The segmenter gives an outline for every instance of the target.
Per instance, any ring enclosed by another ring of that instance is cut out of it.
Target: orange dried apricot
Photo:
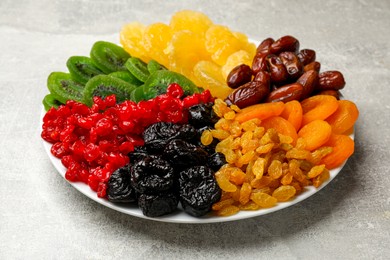
[[[332,96],[326,95],[316,95],[306,99],[301,102],[303,112],[302,125],[305,125],[315,120],[324,120],[334,113],[338,109],[339,104],[336,98]]]
[[[291,123],[298,132],[300,128],[301,127],[303,114],[301,103],[298,101],[294,100],[285,103],[285,107],[283,111],[280,116],[282,117]]]
[[[274,116],[276,117],[271,117],[266,119],[262,121],[261,126],[262,126],[267,130],[271,128],[275,129],[277,132],[283,135],[289,136],[293,139],[293,143],[295,143],[298,137],[297,132],[295,128],[290,122],[283,118],[284,117]]]
[[[284,103],[282,102],[275,102],[271,103],[268,103],[258,104],[244,108],[240,112],[236,114],[235,120],[236,120],[241,123],[256,118],[263,120],[270,117],[275,116],[279,116],[282,112],[284,108]]]
[[[326,143],[329,139],[332,133],[332,129],[330,125],[325,121],[321,120],[315,120],[303,126],[300,131],[299,129],[298,135],[299,137],[304,139],[306,143],[306,147],[304,148],[307,150],[312,151],[320,147]]]
[[[348,100],[340,100],[338,101],[339,105],[338,109],[330,116],[325,120],[331,125],[333,133],[338,134],[342,134],[352,128],[359,115],[359,112],[357,106],[352,102]]]
[[[325,144],[325,146],[329,146],[333,148],[333,151],[329,154],[322,158],[320,164],[325,164],[327,169],[333,169],[341,165],[353,154],[354,150],[354,142],[349,136],[332,134],[329,139]]]

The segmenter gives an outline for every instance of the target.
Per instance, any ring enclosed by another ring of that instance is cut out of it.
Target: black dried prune
[[[195,128],[190,125],[180,125],[167,122],[158,122],[146,128],[143,134],[144,139],[145,143],[145,146],[149,152],[154,153],[161,153],[164,148],[170,140],[175,139],[180,139],[191,140],[196,137],[197,133]]]
[[[170,141],[168,145],[165,147],[163,157],[168,160],[175,165],[175,168],[182,169],[192,166],[203,165],[207,160],[208,153],[201,148],[182,140],[178,139],[173,139],[175,140]]]
[[[130,159],[130,162],[133,163],[139,160],[144,158],[144,157],[148,156],[148,153],[145,146],[136,146],[135,148],[134,146],[134,151],[129,153],[128,155]]]
[[[131,171],[131,183],[133,187],[137,192],[142,193],[147,193],[154,194],[172,189],[174,182],[174,171],[170,163],[157,156],[148,156],[138,161],[132,166]]]
[[[211,102],[204,104],[198,104],[190,107],[189,110],[189,123],[198,129],[207,126],[213,127],[215,123],[219,120],[218,116],[214,113],[213,108],[213,104],[214,103]]]
[[[136,193],[131,185],[130,176],[130,165],[125,166],[120,168],[113,172],[108,181],[107,193],[107,197],[109,201],[114,202],[124,203],[135,202],[137,198],[136,197]]]
[[[160,122],[153,124],[148,127],[144,130],[143,135],[145,143],[145,146],[149,152],[159,153],[163,150],[167,143],[171,140],[172,136],[176,136],[180,128],[180,126],[172,123]]]
[[[197,217],[202,216],[209,212],[213,204],[220,200],[221,194],[221,190],[218,185],[214,177],[214,172],[209,168],[205,166],[196,166],[187,169],[179,173],[179,198],[183,208],[185,212],[189,214]]]
[[[217,171],[224,165],[227,163],[225,158],[224,154],[217,152],[208,157],[208,165],[212,170]]]
[[[160,194],[141,194],[138,200],[138,204],[144,215],[150,217],[157,217],[168,214],[174,212],[177,208],[178,202],[178,198],[172,193],[162,193]]]

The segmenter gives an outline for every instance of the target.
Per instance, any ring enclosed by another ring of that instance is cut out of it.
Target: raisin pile
[[[113,202],[136,202],[146,217],[157,217],[174,212],[180,202],[185,212],[196,217],[202,216],[211,211],[212,205],[221,199],[221,191],[215,179],[214,174],[226,161],[223,154],[215,153],[215,144],[205,146],[200,143],[200,136],[204,130],[213,127],[218,118],[213,112],[211,103],[204,103],[189,107],[189,113],[188,124],[184,124],[168,122],[158,122],[147,127],[143,132],[144,145],[136,147],[133,152],[129,153],[130,164],[119,169],[111,175],[108,185],[108,199]]]

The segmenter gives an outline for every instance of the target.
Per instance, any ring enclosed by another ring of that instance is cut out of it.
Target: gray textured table
[[[142,259],[217,259],[388,259],[390,238],[390,103],[390,4],[389,0],[373,1],[262,1],[140,1],[110,1],[96,0],[74,1],[17,1],[1,0],[0,5],[0,137],[0,259],[109,259],[113,258]],[[270,36],[276,38],[286,34],[295,35],[301,42],[301,46],[315,49],[324,69],[335,69],[343,71],[348,84],[343,92],[345,97],[355,101],[361,112],[356,127],[356,152],[336,179],[320,192],[295,206],[264,216],[235,222],[199,225],[167,224],[135,218],[112,210],[95,203],[71,187],[55,170],[44,151],[40,137],[41,101],[46,92],[46,78],[51,71],[65,70],[65,60],[75,54],[86,55],[95,40],[118,41],[118,32],[123,24],[137,20],[147,24],[159,21],[168,22],[172,13],[185,8],[203,11],[216,23],[227,25],[232,29],[243,32],[256,40]]]

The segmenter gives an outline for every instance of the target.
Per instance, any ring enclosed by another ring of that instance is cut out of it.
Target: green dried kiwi
[[[138,102],[146,99],[144,93],[144,85],[143,85],[141,86],[140,86],[133,90],[130,95],[130,100],[135,101],[133,102]]]
[[[90,54],[90,56],[94,64],[102,71],[107,74],[117,71],[127,71],[126,67],[124,65],[130,56],[123,48],[115,44],[109,42],[99,41],[93,45]]]
[[[66,65],[73,79],[83,84],[87,84],[88,80],[97,75],[102,74],[104,73],[94,65],[93,61],[89,57],[81,56],[71,56],[67,61]]]
[[[127,82],[133,85],[137,86],[141,86],[143,83],[136,78],[128,71],[118,71],[108,74],[108,75],[115,78],[118,78]]]
[[[175,83],[179,84],[182,88],[186,96],[191,95],[195,93],[199,93],[200,91],[193,82],[181,74],[174,72],[166,70],[158,70],[149,76],[148,80],[145,82],[144,91],[144,95],[146,99],[150,99],[155,97],[158,95],[165,93],[167,88],[171,83]]]
[[[84,85],[81,84],[72,79],[71,75],[69,73],[59,72],[52,72],[49,76],[47,82],[47,86],[50,92],[54,98],[60,102],[65,104],[67,100],[73,100],[81,102],[83,99],[83,93]]]
[[[104,98],[110,95],[115,94],[117,103],[119,103],[130,99],[130,93],[137,87],[124,81],[123,80],[106,75],[99,75],[89,80],[85,87],[84,92],[84,97],[83,101],[86,105],[91,106],[93,102],[93,97],[98,96]]]
[[[143,82],[145,82],[148,78],[150,74],[147,67],[147,64],[140,59],[139,58],[131,57],[126,61],[125,65],[128,70],[129,71],[139,80]]]
[[[48,111],[51,107],[58,108],[62,103],[57,100],[52,94],[47,94],[42,101],[42,105],[43,104],[46,111]]]
[[[154,60],[150,60],[147,65],[147,68],[150,74],[154,73],[155,71],[162,70],[167,70],[167,68],[161,64]]]

